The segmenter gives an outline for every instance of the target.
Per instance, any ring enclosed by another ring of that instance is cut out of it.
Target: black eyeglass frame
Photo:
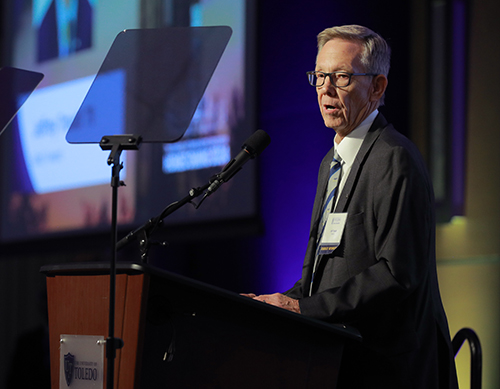
[[[346,87],[350,85],[352,81],[352,76],[376,76],[379,74],[371,73],[351,73],[342,71],[338,71],[329,73],[318,71],[308,71],[306,73],[308,77],[309,84],[314,87],[318,88],[323,86],[325,82],[327,77],[330,77],[330,81],[333,86],[336,87],[342,88]],[[349,76],[348,84],[339,86],[334,82],[332,76],[335,74],[343,74]],[[316,74],[320,74],[324,75],[323,83],[319,85],[311,82],[313,76],[318,75]]]

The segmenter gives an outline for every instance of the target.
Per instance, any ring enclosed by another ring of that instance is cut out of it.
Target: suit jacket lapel
[[[311,219],[310,240],[303,268],[304,273],[302,279],[304,296],[308,296],[309,287],[315,255],[316,246],[315,243],[319,220],[323,206],[323,200],[326,189],[330,167],[330,163],[333,157],[334,151],[333,146],[323,160],[320,166],[318,177],[318,186],[313,209],[313,216]],[[381,130],[387,126],[387,120],[379,113],[366,136],[354,162],[336,207],[334,212],[346,212],[349,199],[353,190],[363,162],[374,143],[380,134]]]
[[[355,188],[355,183],[357,180],[362,165],[368,153],[379,136],[382,129],[386,127],[389,124],[382,114],[379,113],[375,119],[366,136],[356,157],[346,182],[341,193],[335,208],[336,213],[346,212],[351,194]]]

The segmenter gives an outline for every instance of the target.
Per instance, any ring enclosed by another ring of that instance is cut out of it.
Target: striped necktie
[[[321,240],[329,215],[332,211],[333,205],[335,202],[337,190],[341,174],[341,159],[336,150],[334,150],[334,156],[330,166],[330,170],[326,194],[324,201],[321,217],[318,227],[318,231],[316,243],[317,248],[315,258],[313,270],[313,275],[311,281],[309,296],[312,292],[312,287],[317,266],[319,262],[320,256],[318,252],[319,250],[319,243]]]

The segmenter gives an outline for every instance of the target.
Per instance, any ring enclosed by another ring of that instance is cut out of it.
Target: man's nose
[[[319,89],[324,93],[326,93],[334,95],[337,93],[337,89],[334,85],[331,78],[333,76],[329,75],[325,77],[325,79],[324,83],[321,87],[317,88]]]

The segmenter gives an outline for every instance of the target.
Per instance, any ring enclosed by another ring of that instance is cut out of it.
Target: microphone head
[[[246,141],[243,146],[243,148],[246,148],[249,152],[252,158],[258,155],[269,145],[271,140],[269,135],[264,131],[259,129],[250,136]]]

